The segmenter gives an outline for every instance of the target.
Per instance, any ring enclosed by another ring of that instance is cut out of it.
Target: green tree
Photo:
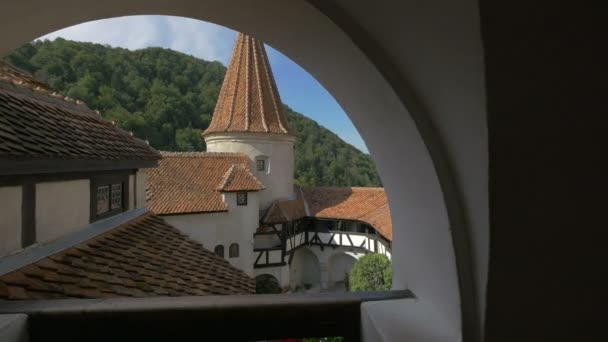
[[[276,278],[270,275],[266,274],[262,274],[255,278],[256,284],[256,294],[277,294],[282,292],[279,284]]]
[[[359,291],[386,291],[391,289],[392,283],[392,269],[390,260],[385,256],[380,254],[372,253],[359,258],[354,265],[349,278],[350,291],[356,292]]]
[[[204,150],[205,145],[199,134],[209,126],[226,70],[220,62],[209,62],[168,49],[150,48],[134,51],[95,44],[70,41],[60,38],[53,41],[37,41],[27,44],[11,53],[5,59],[18,67],[30,72],[64,95],[84,101],[90,108],[99,110],[106,119],[115,121],[118,126],[133,133],[139,138],[148,140],[153,147],[159,150],[195,151]],[[313,121],[285,106],[287,121],[296,134],[295,149],[295,180],[297,184],[307,186],[381,186],[373,160],[367,155],[341,140],[338,136]]]
[[[195,129],[190,126],[189,127],[177,129],[175,135],[176,150],[181,151],[203,151],[205,148],[205,144],[201,136],[201,129]]]

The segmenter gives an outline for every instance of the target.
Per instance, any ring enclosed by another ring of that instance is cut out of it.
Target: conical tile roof
[[[245,133],[265,133],[293,135],[287,123],[280,98],[263,43],[246,34],[239,33],[235,45],[233,53],[222,87],[210,126],[203,134],[234,132]]]

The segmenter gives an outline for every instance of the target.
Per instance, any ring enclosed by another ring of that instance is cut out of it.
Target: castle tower
[[[275,200],[293,198],[294,160],[293,146],[296,137],[288,126],[280,98],[263,43],[243,33],[239,32],[210,126],[203,134],[209,152],[239,152],[247,155],[256,177],[266,186],[260,194],[260,208],[265,209]]]

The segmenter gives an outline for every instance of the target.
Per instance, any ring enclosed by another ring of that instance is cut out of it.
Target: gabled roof
[[[89,109],[83,102],[67,98],[54,92],[50,87],[32,76],[5,63],[0,62],[0,158],[14,160],[34,159],[91,160],[156,160],[160,158],[160,154],[143,141],[133,137],[130,133],[116,127],[112,122],[102,119],[99,113]]]
[[[280,201],[273,203],[266,213],[263,219],[263,223],[284,223],[306,217],[359,221],[368,223],[387,239],[392,240],[392,222],[387,197],[383,188],[354,187],[301,187],[297,192],[299,197],[294,200]]]
[[[248,35],[239,32],[235,45],[211,122],[204,134],[232,132],[251,133],[267,133],[289,135],[294,135],[287,123],[282,104],[263,43]]]
[[[199,244],[189,239],[156,215],[147,213],[94,238],[9,273],[0,276],[0,299],[16,300],[23,299],[48,299],[72,297],[81,298],[136,297],[239,294],[255,293],[254,281],[243,272],[232,266],[224,259],[205,249]]]
[[[236,165],[232,165],[225,174],[217,189],[218,191],[225,192],[248,191],[259,191],[265,188],[263,184],[242,164],[238,164]]]
[[[293,200],[284,200],[278,201],[272,204],[265,213],[262,221],[269,224],[276,223],[284,223],[294,221],[308,216],[305,209],[305,205],[302,199],[297,199]]]
[[[149,169],[146,183],[148,208],[158,214],[179,214],[213,212],[229,210],[221,195],[220,188],[225,185],[228,191],[239,191],[235,189],[254,191],[261,190],[261,184],[250,172],[249,160],[246,154],[238,153],[183,152],[182,152],[161,152],[163,157],[157,168]]]

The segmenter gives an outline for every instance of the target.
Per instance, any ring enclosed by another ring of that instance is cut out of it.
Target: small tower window
[[[266,171],[266,159],[257,159],[256,163],[256,167],[257,171],[264,172]]]
[[[234,243],[230,245],[229,250],[229,257],[232,258],[238,258],[239,256],[239,245],[235,243]]]
[[[247,192],[237,192],[236,197],[237,195],[237,205],[240,206],[246,206],[247,204]]]
[[[222,258],[224,258],[224,246],[222,245],[217,245],[214,250],[215,254],[221,257]]]

